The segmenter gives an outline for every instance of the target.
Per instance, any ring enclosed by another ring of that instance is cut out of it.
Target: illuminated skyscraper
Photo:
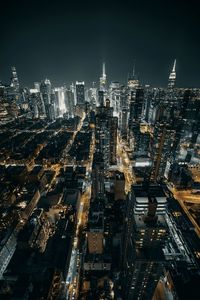
[[[138,145],[139,145],[140,135],[140,123],[142,118],[144,102],[144,91],[142,88],[138,88],[136,89],[131,91],[130,107],[129,124],[129,128],[130,140],[131,138],[130,144],[134,151],[136,150]],[[132,142],[131,141],[134,140],[134,143]]]
[[[132,91],[131,93],[130,110],[130,120],[131,124],[129,125],[133,125],[133,122],[140,122],[142,117],[144,102],[144,90],[141,88],[137,88],[136,91]]]
[[[92,86],[88,91],[88,99],[90,103],[93,108],[94,109],[95,109],[98,103],[96,102],[98,102],[97,99],[97,88],[95,86],[95,82],[93,82]]]
[[[129,75],[128,81],[127,85],[130,90],[132,90],[138,87],[139,87],[139,81],[136,76],[135,71],[135,66],[134,64],[133,70],[131,75]]]
[[[175,131],[169,123],[163,122],[156,122],[154,129],[153,136],[152,150],[153,166],[151,176],[151,180],[156,181],[162,179],[163,179],[165,172],[167,164],[167,162],[173,154],[172,150],[175,139]]]
[[[65,91],[64,87],[58,87],[60,88],[55,88],[55,90],[57,98],[57,104],[58,108],[57,106],[59,112],[59,116],[64,116],[62,115],[66,112],[65,99]]]
[[[42,96],[43,101],[44,103],[47,120],[48,119],[52,121],[55,118],[54,105],[51,100],[51,94],[52,92],[51,87],[51,83],[49,79],[45,79],[45,80],[41,82],[40,89]]]
[[[40,92],[40,83],[38,82],[34,82],[34,89],[38,91],[36,92]]]
[[[69,117],[73,117],[74,115],[74,111],[75,103],[74,94],[72,90],[70,89],[66,89],[65,92],[65,104],[67,113]]]
[[[10,86],[14,88],[17,93],[19,90],[19,83],[17,74],[16,69],[17,68],[13,67],[11,69],[12,71],[11,84]]]
[[[130,300],[149,300],[151,299],[156,286],[162,272],[162,265],[165,260],[162,249],[167,237],[167,225],[165,219],[166,207],[167,201],[164,193],[160,186],[156,185],[143,186],[141,185],[134,185],[132,189],[131,197],[127,201],[127,206],[125,222],[124,239],[124,253],[123,251],[125,273],[124,288],[124,295],[123,299]]]
[[[20,96],[19,87],[19,83],[17,74],[16,69],[17,68],[13,67],[11,69],[11,81],[10,85],[6,86],[5,89],[5,93],[8,100],[9,98],[9,101],[15,101],[17,105],[18,103],[19,105]]]
[[[111,163],[111,165],[116,163],[116,153],[117,137],[118,123],[118,119],[117,117],[113,117],[113,109],[110,105],[110,100],[106,98],[106,105],[100,105],[97,109],[95,133],[96,141],[96,151],[102,154],[103,155],[104,165],[106,169],[110,165]],[[100,94],[101,96],[101,92],[100,90]]]
[[[110,157],[109,161],[111,165],[113,165],[117,164],[117,137],[118,123],[118,119],[117,117],[113,117],[109,119],[110,136]]]
[[[117,117],[119,115],[120,109],[120,86],[119,82],[115,81],[111,82],[109,89],[109,96],[111,101],[111,105],[113,108],[114,113]]]
[[[40,93],[35,89],[34,89],[30,91],[29,102],[29,106],[33,114],[33,117],[36,118],[45,118],[45,108],[43,99]]]
[[[85,83],[83,82],[78,82],[77,80],[76,85],[76,104],[80,106],[83,106],[85,102]]]
[[[128,128],[129,110],[129,101],[128,90],[126,86],[121,86],[120,89],[120,102],[119,119],[119,128],[121,132],[121,136],[125,139],[127,138]]]
[[[105,93],[106,89],[106,77],[105,66],[105,62],[103,62],[102,72],[102,76],[100,78],[100,91],[104,91]]]
[[[46,78],[45,80],[41,82],[40,86],[40,90],[42,94],[45,94],[50,95],[51,93],[51,84],[50,80]]]
[[[175,86],[176,76],[176,58],[174,61],[173,68],[169,76],[168,87],[169,88],[173,88]]]
[[[105,177],[104,170],[104,164],[103,155],[100,151],[99,153],[95,152],[93,161],[92,172],[92,191],[91,189],[92,194],[92,198],[95,199],[100,197],[104,197],[105,192],[104,181],[104,175]]]

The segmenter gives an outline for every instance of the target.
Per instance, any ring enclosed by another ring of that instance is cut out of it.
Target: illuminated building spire
[[[102,77],[106,78],[105,66],[105,62],[103,62],[103,66],[102,70],[103,72],[102,73]]]
[[[134,62],[132,74],[132,78],[135,79],[135,60]]]
[[[176,60],[175,58],[173,68],[172,72],[176,72]]]
[[[138,87],[139,87],[139,80],[137,78],[135,70],[135,59],[134,62],[132,72],[133,73],[129,75],[128,82],[128,86],[130,89],[134,89]]]
[[[168,87],[169,88],[173,88],[175,86],[176,76],[176,58],[174,61],[173,68],[169,76]]]
[[[106,90],[106,77],[105,66],[105,62],[103,62],[102,69],[102,76],[100,78],[100,91],[101,91],[105,92]]]
[[[19,83],[17,74],[16,69],[17,68],[13,67],[11,69],[12,73],[11,82],[11,87],[13,87],[17,92],[19,89]]]

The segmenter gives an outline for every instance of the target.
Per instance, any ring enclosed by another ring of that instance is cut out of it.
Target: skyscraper
[[[109,95],[111,103],[111,105],[113,108],[114,114],[118,116],[120,111],[120,86],[119,82],[115,81],[114,81],[112,82],[111,83],[109,89]]]
[[[175,140],[175,130],[174,130],[169,122],[160,122],[156,122],[156,123],[154,127],[153,137],[152,148],[152,152],[153,166],[151,174],[151,180],[156,181],[164,178],[165,171],[167,164],[167,162],[173,154],[172,152],[174,140]]]
[[[121,136],[125,139],[127,139],[128,127],[129,108],[129,103],[127,87],[125,86],[121,86],[120,91],[120,104],[119,121],[119,128],[121,132]]]
[[[166,206],[166,198],[160,186],[156,185],[146,186],[139,186],[132,186],[132,196],[128,199],[126,216],[125,221],[124,260],[124,299],[129,300],[149,300],[151,299],[156,286],[162,272],[162,264],[165,260],[162,249],[166,239],[167,229],[167,225],[164,217]]]
[[[96,124],[95,130],[96,144],[96,151],[102,153],[105,167],[106,168],[111,164],[115,164],[116,162],[117,134],[118,123],[118,119],[117,117],[113,117],[113,109],[110,105],[110,100],[106,98],[106,105],[101,105],[97,107]],[[101,92],[103,91],[100,91],[100,95],[102,96]]]
[[[176,60],[175,58],[172,70],[169,76],[168,87],[168,88],[172,89],[175,85],[176,77]]]
[[[76,84],[76,104],[79,106],[83,106],[85,102],[85,84],[86,83],[82,82],[77,81]]]
[[[11,85],[10,86],[14,88],[16,92],[19,92],[19,82],[16,70],[17,69],[13,66],[11,69],[12,73],[11,81]]]
[[[98,100],[99,106],[104,106],[104,92],[103,91],[99,91],[98,94]]]
[[[127,85],[130,90],[132,90],[138,88],[140,84],[139,85],[139,81],[137,77],[136,78],[135,69],[135,64],[133,68],[132,74],[129,75]]]
[[[95,109],[98,103],[96,102],[98,102],[97,99],[97,89],[95,85],[95,81],[94,83],[93,81],[92,86],[88,91],[88,99],[90,103],[90,104],[95,111]]]
[[[133,122],[140,122],[141,120],[143,110],[144,100],[144,90],[141,88],[137,88],[135,93],[133,90],[131,93],[130,111],[130,120],[132,126]]]
[[[138,146],[139,144],[141,134],[140,129],[140,125],[142,117],[144,102],[144,90],[141,88],[137,88],[136,90],[132,91],[131,92],[130,106],[129,125],[129,132],[131,140],[134,140],[134,143],[130,144],[134,152],[134,154],[136,154],[136,150],[139,150]]]
[[[118,119],[117,117],[113,117],[109,119],[110,135],[110,155],[109,162],[112,166],[113,165],[117,164],[117,135],[118,123]]]
[[[106,90],[106,75],[105,66],[105,62],[103,62],[102,69],[102,76],[100,78],[100,91],[101,91],[105,92]]]
[[[8,100],[12,102],[14,101],[17,105],[17,103],[19,104],[20,97],[19,82],[17,74],[16,69],[17,68],[13,67],[11,69],[11,81],[10,85],[5,86],[5,94]]]
[[[66,112],[65,97],[65,88],[63,87],[58,87],[60,88],[55,88],[56,96],[57,100],[56,98],[56,111],[58,111],[58,116],[64,116],[62,115]]]
[[[102,153],[95,152],[93,160],[92,173],[92,191],[91,189],[92,195],[92,199],[97,199],[95,198],[103,197],[105,193],[104,180],[104,164],[103,157]]]
[[[109,153],[110,147],[110,139],[109,122],[107,116],[101,112],[100,113],[97,109],[97,112],[95,124],[95,133],[96,147],[96,151],[102,153],[103,156],[104,166],[106,169],[109,165],[109,163],[110,151]],[[100,108],[99,106],[98,109]]]
[[[73,117],[74,116],[75,108],[75,103],[74,94],[72,90],[70,89],[66,89],[65,92],[65,104],[67,113],[69,117]]]
[[[45,80],[41,82],[40,89],[41,93],[45,108],[46,116],[48,120],[52,121],[55,117],[54,105],[51,100],[51,91],[52,93],[51,87],[51,83],[49,79],[45,79]]]
[[[45,108],[44,103],[42,97],[39,92],[35,92],[38,90],[34,90],[34,92],[31,92],[29,98],[29,105],[35,119],[36,118],[45,118]]]

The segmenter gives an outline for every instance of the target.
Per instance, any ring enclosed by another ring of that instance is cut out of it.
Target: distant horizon
[[[17,65],[11,65],[8,67],[7,74],[10,70],[10,78],[8,74],[7,79],[2,79],[0,76],[0,81],[4,84],[9,85],[9,83],[11,76],[11,67],[16,67],[16,69],[20,85],[20,86],[24,87],[31,88],[33,87],[35,82],[40,82],[46,79],[46,78],[50,80],[52,85],[55,87],[61,87],[65,85],[69,86],[69,85],[73,83],[75,84],[76,81],[84,81],[86,87],[92,87],[92,85],[93,81],[96,85],[97,88],[99,84],[99,79],[101,75],[103,73],[99,72],[99,77],[93,78],[96,80],[86,80],[83,78],[81,78],[63,81],[61,83],[61,80],[57,81],[51,78],[51,76],[46,75],[39,79],[39,78],[27,83],[28,82],[24,81],[23,74],[21,74],[16,66]],[[139,77],[137,70],[137,65],[135,75],[136,77],[140,82],[142,86],[149,85],[151,86],[149,87],[158,87],[163,88],[167,87],[169,75],[173,65],[173,60],[171,64],[171,69],[168,73],[165,79],[163,77],[162,83],[158,84],[159,83],[151,83],[150,80],[146,82],[144,80],[141,75]],[[119,82],[121,86],[126,84],[129,76],[131,76],[131,72],[127,73],[126,80],[124,75],[124,79],[120,80],[116,78],[112,79],[106,69],[106,75],[107,83],[108,85],[113,82]],[[180,84],[179,75],[177,71],[176,87],[179,88],[200,88],[200,86],[190,85],[192,84],[185,86]]]
[[[169,74],[172,68],[174,59],[177,58],[177,75],[176,86],[200,87],[200,57],[199,53],[200,45],[199,6],[192,0],[186,5],[181,1],[168,1],[163,5],[162,1],[128,0],[121,2],[111,0],[107,1],[103,0],[100,3],[88,0],[83,2],[78,0],[73,3],[61,0],[53,1],[49,0],[37,1],[39,0],[29,1],[28,6],[25,0],[8,3],[4,1],[2,5],[2,15],[0,19],[1,36],[0,79],[8,83],[10,76],[10,66],[16,66],[20,82],[25,86],[29,86],[35,81],[48,77],[56,86],[76,80],[88,82],[98,81],[101,74],[101,64],[105,60],[107,77],[115,81],[125,82],[135,63],[137,73],[142,83],[149,84],[153,86],[166,86]]]

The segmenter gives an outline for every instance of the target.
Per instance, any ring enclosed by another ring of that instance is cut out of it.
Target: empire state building
[[[174,61],[173,68],[169,76],[168,87],[168,88],[172,88],[171,89],[175,86],[176,76],[176,58]]]

